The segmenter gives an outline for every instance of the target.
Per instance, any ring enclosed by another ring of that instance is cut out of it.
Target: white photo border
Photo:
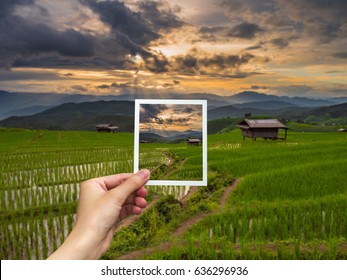
[[[134,134],[134,173],[139,172],[139,135],[140,113],[140,105],[145,104],[163,104],[192,105],[202,105],[202,145],[203,161],[202,166],[203,172],[203,176],[201,181],[170,180],[149,180],[146,185],[174,186],[207,186],[207,100],[191,100],[169,99],[135,99],[135,111]]]

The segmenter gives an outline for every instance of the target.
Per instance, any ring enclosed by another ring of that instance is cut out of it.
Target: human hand
[[[65,241],[48,259],[98,259],[105,253],[110,244],[118,223],[129,215],[136,214],[140,214],[147,205],[145,198],[147,191],[144,187],[149,178],[150,174],[148,170],[144,169],[135,174],[126,173],[91,179],[80,183],[80,194],[77,213],[77,221],[74,228]]]

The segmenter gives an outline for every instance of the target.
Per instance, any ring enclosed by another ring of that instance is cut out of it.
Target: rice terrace
[[[291,129],[286,140],[243,140],[239,128],[219,134],[210,134],[208,138],[208,187],[148,186],[150,207],[139,217],[118,230],[104,259],[270,259],[347,259],[347,134],[338,132],[302,132],[298,129]],[[124,172],[133,172],[133,134],[124,132],[110,133],[100,133],[88,131],[57,131],[2,128],[0,132],[0,216],[0,259],[44,259],[59,246],[71,230],[75,221],[79,182],[89,178]],[[158,154],[147,158],[149,166],[169,176],[181,176],[182,172],[192,172],[195,160],[187,160],[195,148],[183,143],[176,145],[164,144],[159,151],[156,143],[147,143],[143,152],[150,149]],[[171,166],[166,164],[169,158],[174,161]]]

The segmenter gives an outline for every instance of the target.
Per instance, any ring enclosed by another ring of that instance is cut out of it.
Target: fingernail
[[[138,173],[144,180],[148,179],[150,175],[150,171],[146,169],[143,169],[138,172]]]

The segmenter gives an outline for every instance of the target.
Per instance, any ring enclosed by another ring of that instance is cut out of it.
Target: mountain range
[[[13,116],[21,116],[30,115],[42,112],[50,108],[58,106],[67,103],[78,103],[102,101],[133,101],[140,98],[143,99],[204,99],[208,101],[209,108],[214,108],[229,105],[234,105],[239,108],[270,109],[274,109],[290,107],[316,107],[333,105],[347,102],[347,97],[336,97],[323,99],[300,97],[292,97],[271,95],[252,91],[246,91],[230,96],[222,96],[214,94],[202,93],[181,94],[177,93],[168,93],[164,96],[158,93],[144,94],[110,95],[94,95],[72,94],[38,93],[21,93],[9,92],[0,90],[0,120]]]
[[[134,122],[134,102],[118,100],[116,101],[98,101],[75,103],[70,102],[55,106],[48,102],[49,99],[42,95],[43,101],[40,106],[29,102],[26,107],[23,100],[17,100],[11,95],[14,93],[0,92],[0,111],[3,116],[7,114],[2,112],[7,106],[4,100],[10,100],[9,105],[13,111],[18,109],[19,104],[23,107],[22,112],[26,110],[29,116],[10,116],[0,121],[0,127],[18,127],[32,129],[69,130],[95,130],[95,125],[103,123],[110,123],[119,127],[119,131],[129,132],[133,132]],[[245,116],[270,116],[272,117],[315,122],[329,121],[335,123],[344,124],[347,119],[347,103],[339,104],[335,104],[346,100],[343,98],[338,98],[333,101],[329,100],[324,100],[301,98],[294,98],[274,96],[252,92],[243,92],[234,96],[226,97],[216,96],[218,100],[211,104],[209,102],[208,119],[211,120],[226,118],[241,118]],[[81,100],[90,98],[88,96],[77,95],[71,96],[64,95],[64,99],[61,95],[59,103],[70,98]],[[216,106],[223,98],[240,102],[244,99],[246,102],[229,105],[226,101],[220,106]],[[302,104],[310,103],[311,106],[303,107],[298,105],[298,100],[302,100]],[[203,98],[198,94],[184,95],[184,97],[194,98],[192,96]],[[166,136],[171,137],[179,134],[173,131],[171,135],[157,135],[160,137]],[[214,95],[208,94],[203,94],[204,97],[212,99]],[[34,97],[29,93],[28,100]],[[58,98],[54,94],[55,101],[58,102]],[[41,112],[33,113],[36,110],[42,110]],[[91,98],[106,98],[93,96]],[[187,135],[182,135],[182,138],[187,138]],[[112,96],[113,99],[118,96]],[[317,104],[326,104],[320,106]]]
[[[140,140],[142,140],[148,142],[180,142],[188,138],[195,138],[202,139],[202,132],[200,131],[188,130],[184,131],[165,131],[165,136],[162,136],[163,132],[157,131],[156,133],[154,132],[141,132],[139,136]]]
[[[7,127],[18,127],[32,129],[67,130],[95,130],[95,125],[103,123],[110,123],[118,126],[120,131],[128,132],[132,132],[134,127],[134,102],[128,101],[99,101],[95,102],[73,103],[66,103],[39,113],[29,116],[13,116],[1,121],[0,122],[0,126]]]

